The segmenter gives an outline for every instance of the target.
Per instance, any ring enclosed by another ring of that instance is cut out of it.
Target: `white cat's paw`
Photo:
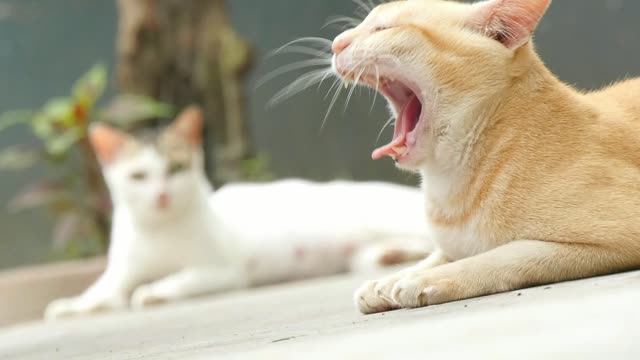
[[[135,309],[140,309],[156,305],[163,304],[169,301],[166,297],[161,295],[154,289],[153,285],[142,285],[135,290],[132,296],[131,301],[131,307]]]
[[[44,314],[44,319],[49,321],[64,318],[74,317],[94,314],[97,313],[118,310],[126,307],[124,301],[116,299],[98,301],[92,302],[84,301],[78,298],[63,298],[51,302],[46,308]]]
[[[44,315],[44,319],[49,321],[72,316],[78,313],[78,310],[74,303],[74,299],[59,299],[53,301],[49,303],[45,310]]]

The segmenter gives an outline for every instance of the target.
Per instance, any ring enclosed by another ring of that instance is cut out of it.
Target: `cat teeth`
[[[398,157],[403,155],[407,153],[408,148],[405,146],[401,146],[403,147],[394,147],[393,149],[396,154]]]

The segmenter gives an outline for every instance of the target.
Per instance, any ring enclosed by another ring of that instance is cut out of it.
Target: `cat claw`
[[[388,297],[383,295],[382,292],[381,282],[375,281],[368,281],[355,292],[354,298],[356,306],[363,314],[370,314],[383,312],[397,309],[397,307]]]

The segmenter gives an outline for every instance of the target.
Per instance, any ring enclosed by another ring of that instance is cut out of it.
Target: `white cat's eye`
[[[141,181],[146,179],[147,174],[143,171],[138,171],[131,173],[130,178],[136,181]]]
[[[171,175],[169,176],[174,175],[183,171],[186,170],[186,165],[182,163],[174,162],[176,163],[172,163],[169,165],[168,174]]]

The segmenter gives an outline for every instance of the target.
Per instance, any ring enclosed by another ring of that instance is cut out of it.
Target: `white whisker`
[[[333,76],[337,75],[332,71],[334,70],[330,68],[326,73],[321,79],[318,85],[318,89],[320,88],[326,79],[328,77],[333,75]]]
[[[384,131],[393,121],[395,117],[396,116],[391,116],[383,126],[378,135],[376,141],[376,143],[377,145]]]
[[[370,110],[370,112],[372,112],[376,102],[379,91],[380,80],[380,76],[379,69],[378,65],[375,65],[376,77],[376,86],[375,88],[373,101]]]
[[[336,91],[332,99],[326,114],[324,118],[322,123],[321,130],[323,129],[330,114],[338,98],[342,91],[343,87],[339,86]]]
[[[273,106],[299,93],[321,81],[321,80],[327,76],[327,73],[331,73],[332,70],[329,68],[327,69],[322,69],[313,71],[303,75],[287,86],[281,90],[272,97],[268,103],[268,106]]]
[[[362,0],[353,0],[353,2],[360,6],[361,9],[366,12],[369,13],[371,12],[373,8],[368,5]]]
[[[336,86],[341,87],[343,82],[343,80],[339,77],[335,79],[335,80],[327,92],[328,93],[324,96],[323,100],[326,100],[329,96]]]
[[[316,66],[324,66],[331,65],[331,59],[312,59],[296,62],[289,64],[285,65],[267,74],[262,78],[258,81],[256,87],[260,87],[269,81],[282,75],[292,71]]]
[[[328,39],[317,37],[303,37],[289,42],[269,52],[267,56],[268,58],[281,53],[296,53],[305,54],[322,58],[330,58],[331,56],[330,49],[331,51],[332,41]],[[321,47],[319,48],[301,45],[301,43],[309,43],[309,45],[321,45]]]
[[[352,17],[342,16],[335,16],[337,17],[332,17],[328,19],[325,23],[322,28],[323,28],[327,27],[331,25],[343,23],[347,26],[355,27],[359,25],[361,22],[360,20]]]
[[[285,48],[281,48],[274,50],[267,54],[267,57],[272,57],[279,54],[291,53],[315,56],[318,58],[331,58],[331,54],[328,50],[324,51],[308,47],[300,46],[289,46]]]
[[[325,49],[326,48],[330,49],[332,44],[332,41],[328,39],[317,37],[303,37],[291,41],[283,45],[279,48],[274,51],[277,52],[285,48],[295,44],[304,43],[323,45]]]
[[[359,84],[360,79],[365,72],[366,71],[366,67],[362,67],[362,68],[358,74],[347,97],[346,101],[344,105],[344,111],[342,112],[346,112],[346,110],[354,92],[354,91]]]
[[[361,20],[363,21],[365,20],[369,13],[366,11],[360,8],[358,8],[355,12],[354,14],[359,18],[363,19]]]

